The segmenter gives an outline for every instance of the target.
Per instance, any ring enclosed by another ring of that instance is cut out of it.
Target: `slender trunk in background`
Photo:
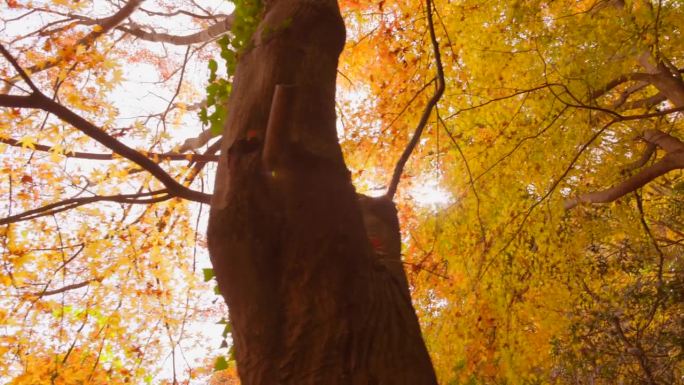
[[[221,292],[229,306],[238,368],[243,385],[310,384],[334,385],[339,384],[436,384],[434,372],[420,333],[420,329],[403,281],[375,257],[367,237],[359,204],[337,140],[335,124],[335,86],[338,57],[344,45],[345,29],[335,0],[275,0],[266,4],[264,17],[253,39],[253,45],[241,56],[235,76],[212,204],[208,234],[212,262]]]

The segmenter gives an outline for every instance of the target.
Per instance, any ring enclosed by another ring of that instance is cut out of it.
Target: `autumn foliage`
[[[385,193],[399,158],[410,142],[431,98],[438,97],[400,178],[396,198],[402,230],[403,262],[426,343],[440,384],[683,384],[684,376],[684,5],[676,1],[524,1],[434,0],[434,24],[427,22],[425,1],[347,0],[339,2],[348,32],[337,75],[338,136],[357,191],[371,195]],[[238,383],[225,305],[216,293],[206,249],[207,212],[216,166],[220,125],[234,67],[260,13],[252,2],[133,0],[118,3],[84,0],[11,1],[1,6],[0,119],[0,385],[51,384]],[[441,79],[430,34],[435,34],[444,71]],[[443,81],[444,94],[434,92]]]

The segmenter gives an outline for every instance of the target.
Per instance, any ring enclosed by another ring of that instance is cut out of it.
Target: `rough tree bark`
[[[212,204],[208,234],[211,257],[219,287],[229,307],[239,374],[244,385],[304,384],[436,384],[435,376],[404,281],[375,256],[366,234],[359,204],[336,137],[334,104],[337,61],[345,41],[345,30],[336,0],[273,0],[265,5],[264,17],[253,39],[253,44],[240,58],[234,79]]]

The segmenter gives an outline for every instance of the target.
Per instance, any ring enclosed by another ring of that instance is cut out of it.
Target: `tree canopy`
[[[337,134],[357,191],[375,196],[393,185],[402,229],[403,261],[425,340],[441,384],[667,384],[684,383],[684,79],[684,5],[679,1],[607,0],[518,1],[434,0],[432,19],[422,1],[339,0],[348,33],[337,76]],[[236,382],[226,310],[215,290],[206,250],[206,221],[228,95],[235,66],[260,16],[261,3],[250,1],[7,1],[0,14],[2,22],[0,74],[0,212],[0,384],[207,383]]]

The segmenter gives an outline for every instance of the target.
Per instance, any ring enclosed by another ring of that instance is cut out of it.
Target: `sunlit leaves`
[[[236,0],[235,4],[234,19],[230,35],[225,35],[217,40],[220,50],[220,55],[224,62],[226,73],[225,77],[217,77],[218,63],[213,59],[208,60],[209,76],[209,84],[206,89],[207,95],[206,106],[202,107],[199,114],[200,120],[204,125],[208,125],[212,135],[216,136],[222,133],[225,119],[228,113],[226,105],[232,89],[232,77],[235,71],[239,55],[249,48],[250,41],[259,21],[259,16],[263,6],[260,0]]]
[[[641,59],[645,53],[682,73],[684,16],[678,1],[436,1],[436,31],[445,66],[447,89],[403,175],[398,195],[406,268],[425,337],[442,384],[511,383],[648,383],[645,364],[661,384],[681,380],[682,299],[682,215],[684,203],[682,171],[672,172],[606,206],[580,206],[567,213],[562,204],[569,196],[610,186],[634,173],[625,166],[637,160],[645,146],[637,140],[644,130],[657,128],[684,139],[681,114],[609,124],[615,112],[626,115],[672,107],[672,100],[642,103],[660,92],[654,85],[628,80],[606,90],[606,85],[624,75],[653,71]],[[208,350],[228,348],[230,327],[213,303],[213,271],[203,268],[204,224],[198,206],[172,200],[143,205],[112,202],[80,206],[23,222],[0,226],[0,322],[6,332],[0,338],[0,377],[14,383],[159,383],[159,372],[201,337],[187,325],[203,321],[219,329]],[[9,46],[43,92],[144,153],[171,151],[184,138],[208,128],[216,135],[222,131],[231,81],[241,50],[247,50],[262,7],[258,1],[238,1],[233,29],[214,44],[181,48],[146,42],[116,29],[87,44],[80,39],[100,29],[90,21],[109,16],[116,7],[87,1],[54,1],[41,5],[12,1],[3,13]],[[358,191],[384,193],[390,173],[434,87],[434,61],[428,43],[423,2],[340,1],[349,34],[338,73],[339,136]],[[71,158],[73,152],[103,153],[106,149],[45,112],[14,108],[0,109],[0,189],[3,217],[81,197],[146,192],[162,188],[155,179],[120,157],[102,163]],[[125,25],[145,24],[145,30],[183,34],[203,29],[213,21],[206,8],[186,2],[158,2],[135,13]],[[186,367],[188,380],[212,376],[212,382],[234,383],[236,376],[230,352],[220,351]],[[28,88],[5,63],[0,69],[6,91],[19,95]],[[187,166],[154,159],[179,180],[190,175]],[[416,190],[427,187],[443,198],[427,204]],[[210,190],[201,175],[192,186]],[[288,27],[287,23],[262,31],[267,35]],[[192,9],[196,17],[180,12]]]
[[[203,284],[199,264],[206,266],[206,255],[194,245],[204,242],[202,235],[196,235],[198,211],[186,203],[174,200],[146,206],[118,203],[88,204],[65,211],[58,209],[38,219],[0,226],[0,320],[4,333],[0,342],[0,378],[15,383],[158,383],[169,376],[168,352],[179,354],[207,336],[186,325],[192,320],[219,319],[210,284]],[[201,125],[185,107],[202,99],[205,75],[182,74],[183,52],[140,42],[114,29],[92,41],[79,40],[102,27],[88,24],[90,19],[106,18],[120,6],[83,2],[20,4],[18,13],[1,12],[7,39],[3,41],[42,92],[129,145],[150,152],[168,152],[186,135],[200,131]],[[0,186],[2,217],[95,195],[135,194],[161,188],[155,180],[134,165],[115,156],[112,161],[74,159],[73,152],[99,154],[110,152],[72,127],[39,110],[4,108],[0,109],[0,137],[16,145],[0,144]],[[0,72],[7,88],[1,92],[22,95],[26,87],[4,60]],[[191,358],[193,368],[182,377],[209,376],[212,364]],[[188,174],[187,164],[164,162],[160,165],[181,181]],[[190,18],[184,26],[202,26],[206,21]]]
[[[638,159],[644,147],[634,140],[647,127],[664,124],[682,139],[681,116],[661,120],[638,120],[601,129],[612,118],[609,114],[571,106],[585,103],[632,113],[644,112],[636,101],[658,94],[656,87],[624,83],[593,100],[590,96],[623,74],[644,71],[638,57],[659,35],[661,56],[682,68],[681,33],[682,8],[674,3],[622,2],[437,2],[440,45],[445,59],[447,90],[402,183],[406,192],[429,177],[454,196],[450,206],[436,210],[408,208],[413,202],[404,199],[402,223],[405,233],[405,261],[434,362],[443,383],[530,383],[586,381],[590,371],[613,366],[590,380],[602,383],[645,381],[645,371],[635,365],[635,353],[624,352],[624,341],[612,340],[611,350],[599,352],[603,366],[592,366],[579,353],[571,359],[564,349],[589,349],[591,340],[575,340],[577,331],[590,327],[590,314],[605,305],[587,295],[583,282],[595,285],[623,301],[612,304],[613,311],[627,307],[635,310],[624,317],[627,324],[642,322],[657,313],[648,329],[659,323],[671,336],[682,331],[669,326],[672,308],[681,309],[681,301],[661,306],[669,295],[659,294],[652,274],[662,266],[670,266],[674,282],[680,275],[680,236],[667,229],[681,227],[671,206],[681,208],[681,199],[670,193],[682,176],[676,172],[644,189],[641,207],[631,195],[605,208],[583,207],[567,214],[562,207],[567,195],[609,186],[626,178],[625,166]],[[432,77],[432,59],[425,53],[421,14],[390,2],[342,2],[347,14],[350,40],[342,60],[340,85],[352,93],[340,95],[344,146],[359,186],[382,186],[402,141],[406,140],[420,107],[426,102],[418,88]],[[652,359],[652,366],[671,374],[676,350],[644,329],[642,338],[669,352],[670,360]],[[601,326],[590,331],[615,339],[615,330],[604,312]],[[641,219],[640,209],[663,254],[662,262]],[[622,264],[604,264],[597,261],[619,252]],[[628,303],[635,294],[654,311]],[[616,246],[627,242],[640,244],[639,252],[632,246],[616,250]],[[649,290],[634,291],[635,284]],[[603,281],[607,271],[614,278]]]

